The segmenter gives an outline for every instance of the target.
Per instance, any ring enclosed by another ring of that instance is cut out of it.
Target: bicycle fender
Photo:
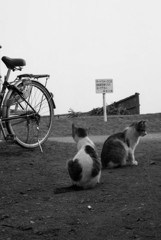
[[[55,103],[53,99],[53,97],[50,99],[52,99],[53,109],[56,109],[56,107]]]
[[[52,105],[53,105],[53,109],[56,109],[56,106],[53,98],[54,96],[52,92],[48,92],[50,91],[43,85],[48,93],[51,97]],[[38,83],[42,85],[40,82]]]

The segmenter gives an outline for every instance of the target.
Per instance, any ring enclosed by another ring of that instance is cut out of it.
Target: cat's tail
[[[65,193],[70,192],[79,191],[83,190],[83,188],[79,186],[75,185],[70,185],[72,186],[64,187],[60,187],[55,189],[54,192],[56,194]]]

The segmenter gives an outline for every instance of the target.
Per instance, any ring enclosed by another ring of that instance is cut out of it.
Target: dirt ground
[[[103,170],[102,175],[101,182],[95,189],[82,191],[76,191],[57,194],[54,193],[55,189],[59,187],[70,186],[70,180],[66,170],[66,160],[74,156],[76,152],[76,147],[74,143],[69,143],[49,141],[43,146],[43,153],[38,149],[32,150],[28,150],[12,144],[0,143],[0,188],[0,240],[52,240],[56,239],[65,240],[69,239],[97,240],[124,240],[128,239],[147,240],[161,240],[161,138],[154,139],[152,138],[148,140],[142,139],[136,150],[136,158],[140,164],[136,167],[131,167]],[[97,144],[98,153],[100,154],[102,146],[102,142]]]

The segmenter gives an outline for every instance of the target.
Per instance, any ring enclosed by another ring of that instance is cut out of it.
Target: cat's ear
[[[74,123],[72,123],[72,134],[73,140],[75,138],[75,134],[76,128]]]
[[[144,126],[142,125],[146,125],[146,120],[142,120],[138,122],[138,124]]]
[[[86,131],[89,136],[90,131],[90,127],[89,127],[85,129],[87,130]]]
[[[75,125],[76,124],[72,123],[72,131],[75,127]]]

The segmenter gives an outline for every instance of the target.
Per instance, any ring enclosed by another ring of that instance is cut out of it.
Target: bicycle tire
[[[35,148],[39,146],[47,140],[51,131],[54,113],[53,106],[53,100],[51,95],[47,89],[40,83],[36,81],[32,80],[29,84],[24,86],[22,81],[16,87],[22,90],[24,87],[23,94],[24,99],[13,90],[9,90],[9,91],[6,97],[6,108],[5,115],[7,118],[15,116],[20,118],[18,119],[10,120],[6,122],[6,126],[9,133],[13,135],[16,142],[21,146],[27,148]],[[37,114],[32,114],[34,109]],[[26,100],[25,102],[24,97]],[[30,105],[29,107],[28,102]]]

